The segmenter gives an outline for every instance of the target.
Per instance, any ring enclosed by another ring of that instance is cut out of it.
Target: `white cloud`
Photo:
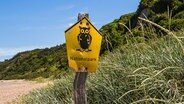
[[[75,24],[73,23],[69,23],[68,26],[70,27]]]
[[[46,46],[33,46],[29,47],[25,47],[13,48],[0,48],[0,57],[11,56],[12,56],[20,52],[27,51],[39,48],[46,48]]]

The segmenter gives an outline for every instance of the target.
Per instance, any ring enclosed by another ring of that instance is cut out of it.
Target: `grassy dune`
[[[91,104],[147,104],[153,103],[158,104],[167,104],[184,103],[184,79],[184,59],[183,42],[182,38],[184,35],[183,31],[173,33],[178,35],[179,39],[172,35],[168,35],[161,38],[154,38],[149,41],[136,42],[136,40],[128,42],[128,44],[121,46],[113,51],[108,53],[101,57],[97,73],[93,74],[89,74],[87,84],[87,95],[88,103]],[[22,98],[21,103],[26,104],[37,104],[41,103],[48,104],[54,104],[58,103],[63,104],[73,104],[73,84],[74,74],[70,74],[57,81],[54,85],[49,86],[45,89],[34,91],[27,95]]]
[[[100,30],[103,35],[102,50],[102,54],[97,71],[97,72],[93,74],[89,74],[88,79],[86,85],[87,94],[87,98],[88,104],[180,104],[184,103],[184,36],[183,13],[183,0],[141,0],[138,10],[134,13],[122,16],[118,19],[114,20],[113,22],[103,26]],[[23,96],[21,100],[17,103],[28,104],[73,104],[73,87],[74,73],[70,72],[64,75],[57,81],[52,85],[40,90],[36,90],[27,95]],[[146,10],[146,15],[141,13]],[[112,52],[107,52],[108,49]],[[147,18],[146,20],[143,18]]]

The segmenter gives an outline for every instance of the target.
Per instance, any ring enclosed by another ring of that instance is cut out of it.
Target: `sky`
[[[93,25],[98,29],[102,26],[120,17],[121,15],[133,12],[137,10],[140,0],[0,0],[0,61],[5,61],[3,60],[11,58],[19,52],[30,50],[38,48],[47,48],[62,44],[65,42],[64,32],[67,28],[71,26],[77,21],[77,17],[78,13],[82,13],[87,12]]]

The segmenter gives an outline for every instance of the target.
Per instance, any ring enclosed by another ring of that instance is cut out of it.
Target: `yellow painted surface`
[[[78,22],[65,31],[65,35],[66,41],[67,52],[69,67],[76,71],[76,72],[81,71],[82,68],[85,67],[87,72],[95,72],[97,67],[99,56],[101,44],[102,38],[101,34],[98,31],[89,21],[87,18],[83,18]],[[83,43],[85,44],[82,44]]]

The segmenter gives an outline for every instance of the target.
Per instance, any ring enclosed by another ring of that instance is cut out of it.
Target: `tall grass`
[[[161,103],[167,103],[169,104],[183,102],[184,88],[184,55],[181,48],[179,43],[175,39],[168,37],[163,38],[156,41],[151,41],[148,43],[131,44],[127,46],[122,46],[121,48],[114,50],[114,52],[106,57],[104,57],[100,63],[99,68],[98,74],[93,76],[89,82],[90,89],[88,89],[88,98],[89,104],[127,104],[131,103],[135,104],[140,103],[140,104]]]
[[[184,103],[184,56],[182,47],[183,43],[182,39],[177,38],[172,35],[168,35],[162,38],[155,38],[149,41],[145,41],[137,43],[130,43],[126,45],[121,46],[117,49],[105,56],[101,57],[98,68],[97,72],[93,74],[89,74],[86,88],[87,92],[87,99],[89,104],[153,104],[167,104]],[[56,82],[55,84],[48,87],[40,90],[36,90],[27,95],[22,98],[21,103],[26,104],[73,104],[73,83],[74,75],[70,75],[64,77]],[[181,32],[177,32],[180,36],[180,37],[184,36],[184,31],[179,31]],[[180,40],[180,43],[177,41]]]

